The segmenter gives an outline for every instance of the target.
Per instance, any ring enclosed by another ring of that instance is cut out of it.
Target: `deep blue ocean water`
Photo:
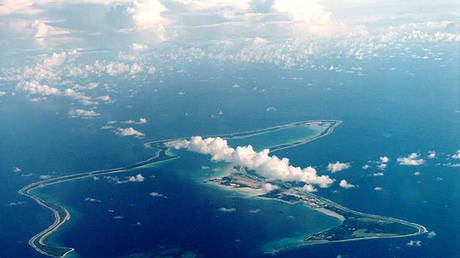
[[[459,169],[435,165],[460,148],[458,73],[451,66],[441,67],[434,63],[413,63],[402,60],[393,72],[381,71],[381,67],[391,68],[386,62],[363,64],[367,71],[362,77],[324,72],[286,71],[270,68],[226,67],[224,72],[214,69],[203,69],[198,78],[178,77],[139,88],[132,108],[125,107],[134,100],[121,97],[113,106],[99,107],[102,117],[90,120],[78,120],[67,117],[67,109],[59,99],[34,104],[19,96],[2,99],[0,103],[1,171],[0,180],[7,183],[1,188],[0,257],[40,257],[27,244],[28,238],[49,225],[53,217],[48,211],[16,193],[19,188],[38,179],[38,175],[60,175],[133,163],[152,154],[142,146],[143,140],[118,137],[99,128],[110,119],[122,120],[146,117],[150,123],[137,127],[152,139],[227,133],[264,128],[291,122],[315,119],[339,119],[344,121],[333,134],[311,143],[278,152],[278,156],[287,157],[297,166],[312,165],[325,174],[328,162],[349,161],[353,168],[331,175],[338,180],[344,178],[360,187],[347,190],[334,186],[317,193],[354,210],[399,218],[421,224],[437,234],[432,240],[424,236],[406,239],[374,240],[299,248],[281,253],[279,257],[335,257],[340,254],[344,257],[457,257],[460,243],[458,217],[460,209]],[[50,187],[56,199],[62,200],[79,214],[54,238],[60,244],[75,246],[83,257],[106,257],[146,251],[176,254],[189,250],[208,257],[225,256],[257,256],[260,244],[275,237],[295,235],[327,224],[329,218],[303,208],[274,202],[245,199],[214,188],[206,187],[190,179],[179,161],[168,166],[140,170],[147,182],[116,185],[101,181],[84,180]],[[434,149],[439,157],[420,167],[404,167],[396,164],[396,158],[414,152],[426,153]],[[359,168],[369,160],[375,160],[384,155],[392,159],[383,177],[369,177],[376,169],[366,171]],[[193,155],[199,163],[188,172],[197,173],[208,157]],[[406,246],[408,240],[421,240],[421,247]],[[167,199],[148,196],[153,191],[166,194]],[[101,203],[84,202],[85,197],[97,198]],[[279,79],[283,77],[303,77],[302,81]],[[236,208],[235,213],[218,211],[222,208]],[[13,167],[21,167],[22,173],[14,174]],[[10,202],[25,201],[22,205],[10,206]],[[420,177],[413,176],[414,171],[421,171]],[[383,191],[373,191],[376,186],[383,187]],[[248,213],[254,209],[261,209],[257,214]],[[242,86],[237,89],[231,87],[236,83]],[[267,107],[276,107],[274,111],[267,111]],[[221,109],[224,115],[216,115]],[[216,79],[209,79],[212,73]]]

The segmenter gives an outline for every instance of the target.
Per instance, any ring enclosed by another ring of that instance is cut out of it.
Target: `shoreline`
[[[179,158],[177,157],[171,157],[166,155],[163,157],[160,156],[161,150],[156,152],[154,156],[146,160],[125,167],[91,171],[89,172],[73,174],[39,181],[25,186],[18,191],[19,194],[30,198],[41,206],[46,208],[52,212],[54,216],[54,222],[45,229],[31,237],[28,242],[29,245],[41,254],[53,257],[64,257],[68,254],[75,251],[75,249],[70,247],[50,247],[45,242],[48,237],[55,232],[68,221],[70,220],[71,216],[70,212],[63,206],[55,203],[48,203],[37,195],[31,192],[35,189],[42,188],[51,185],[102,175],[121,173],[146,166],[155,163],[159,163]],[[61,216],[59,209],[65,215]]]
[[[146,160],[123,167],[105,169],[67,175],[43,180],[26,185],[17,192],[20,194],[29,197],[41,206],[53,212],[54,216],[54,222],[45,229],[31,237],[28,244],[38,252],[45,255],[55,257],[64,257],[76,249],[69,247],[54,247],[46,244],[46,239],[72,218],[70,212],[63,206],[52,202],[48,202],[32,192],[35,188],[42,188],[51,185],[102,175],[121,173],[155,164],[171,161],[181,157],[172,153],[168,147],[164,146],[164,143],[175,140],[184,139],[184,138],[171,139],[154,141],[144,143],[145,148],[155,148],[155,154]],[[382,219],[412,227],[417,228],[417,232],[405,235],[389,236],[373,236],[329,241],[325,240],[318,240],[307,243],[305,238],[298,246],[353,241],[381,238],[398,238],[418,235],[428,232],[424,226],[402,220],[363,213],[351,210],[322,197],[313,194],[309,194],[303,197],[311,197],[322,202],[327,206],[323,207],[308,205],[307,201],[300,199],[293,203],[279,198],[262,196],[260,193],[253,195],[250,194],[254,189],[249,188],[243,193],[244,189],[230,187],[207,180],[214,178],[209,178],[203,182],[209,185],[218,187],[221,189],[233,191],[249,198],[254,198],[280,201],[285,203],[292,204],[300,202],[307,207],[315,210],[327,216],[335,217],[342,224],[311,235],[322,233],[338,227],[344,224],[346,217],[333,210],[326,208],[329,206],[340,211],[374,219]],[[306,121],[295,122],[258,130],[204,137],[221,137],[225,139],[233,139],[249,137],[295,126],[299,126],[314,123],[329,123],[328,128],[321,131],[316,136],[306,139],[300,140],[287,144],[276,145],[270,148],[270,153],[285,149],[294,147],[308,143],[329,135],[334,131],[336,127],[343,122],[340,120],[308,120]],[[290,247],[273,250],[277,252],[289,249]]]

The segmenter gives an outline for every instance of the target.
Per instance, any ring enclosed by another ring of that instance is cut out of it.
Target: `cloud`
[[[84,200],[84,201],[94,203],[101,203],[101,200],[99,200],[94,198],[86,197]]]
[[[29,15],[37,14],[41,12],[41,10],[33,6],[34,2],[31,0],[15,0],[13,1],[5,1],[0,3],[0,16],[5,15],[9,15],[14,13],[18,14]]]
[[[302,188],[299,189],[306,192],[315,192],[318,190],[315,187],[309,184],[305,184]]]
[[[383,156],[379,158],[381,163],[387,163],[391,160],[386,156]]]
[[[97,99],[101,100],[105,102],[113,102],[110,96],[106,95],[102,96],[101,96],[97,98]]]
[[[39,61],[32,66],[26,66],[22,69],[18,70],[17,78],[18,82],[15,88],[18,91],[22,91],[32,95],[40,95],[44,96],[55,95],[61,95],[62,93],[60,90],[49,85],[55,84],[61,80],[61,71],[59,70],[63,64],[72,60],[79,56],[79,52],[74,50],[72,51],[65,51],[51,54],[40,58]]]
[[[384,176],[384,173],[380,172],[375,172],[377,173],[373,173],[373,176]]]
[[[222,9],[229,10],[238,11],[242,12],[246,10],[250,7],[250,1],[246,0],[202,0],[198,1],[194,0],[174,0],[174,2],[183,5],[181,6],[191,12],[207,12],[213,10],[217,10]]]
[[[263,186],[263,188],[266,192],[270,192],[274,190],[279,189],[279,187],[275,185],[269,183],[265,183]]]
[[[421,245],[421,241],[419,240],[411,240],[407,243],[406,244],[407,246],[416,247],[420,247]]]
[[[12,170],[16,173],[19,173],[23,171],[19,168],[17,167],[16,167]]]
[[[137,43],[133,43],[132,45],[131,43],[131,49],[135,51],[143,51],[149,48],[148,47],[148,46],[144,44]]]
[[[78,77],[89,77],[90,75],[94,75],[101,76],[105,74],[115,77],[116,76],[129,76],[133,78],[138,74],[144,72],[151,74],[151,70],[153,69],[153,73],[155,72],[153,67],[145,67],[141,64],[136,62],[132,63],[126,62],[128,63],[117,61],[97,60],[92,64],[86,64],[78,66],[69,66],[67,75]],[[93,89],[99,85],[96,83],[91,83],[83,88],[89,89]],[[125,56],[122,57],[125,59]]]
[[[435,233],[437,232],[431,231],[427,234],[427,238],[433,239],[432,238],[436,237],[437,234]]]
[[[428,151],[428,158],[433,159],[436,157],[436,152],[434,151]]]
[[[86,119],[96,117],[101,115],[93,110],[86,110],[80,109],[76,109],[74,110],[69,111],[69,115],[72,117],[78,117]]]
[[[247,212],[254,214],[258,213],[262,210],[260,209],[251,209]]]
[[[362,169],[366,170],[370,168],[371,166],[367,164],[366,164],[362,166]]]
[[[40,95],[44,96],[53,95],[58,95],[61,93],[60,92],[57,88],[51,87],[47,85],[43,85],[38,81],[24,81],[22,80],[17,84],[16,89],[17,90],[23,91],[29,94]]]
[[[0,91],[0,97],[5,96],[7,93],[3,91]]]
[[[460,159],[460,150],[457,150],[457,152],[455,154],[451,155],[451,158],[454,159]]]
[[[294,35],[298,37],[307,34],[318,36],[333,36],[352,32],[357,33],[368,33],[362,28],[351,28],[343,23],[337,22],[332,19],[332,14],[320,0],[292,0],[288,1],[284,0],[274,0],[272,7],[277,13],[288,17],[291,24]]]
[[[272,7],[275,11],[289,15],[291,17],[292,21],[297,22],[311,24],[326,24],[330,22],[331,13],[327,11],[324,6],[320,4],[320,1],[314,0],[292,0],[288,1],[284,0],[274,0]]]
[[[413,175],[416,176],[420,176],[421,174],[421,172],[417,171],[416,172],[415,171]]]
[[[81,103],[86,106],[95,104],[97,102],[92,101],[92,98],[75,91],[75,90],[69,88],[64,90],[64,96],[68,96],[74,99],[79,101]]]
[[[385,170],[387,166],[387,164],[386,163],[382,163],[378,165],[377,168],[381,170]]]
[[[265,149],[259,152],[254,151],[251,145],[245,146],[240,146],[235,149],[227,145],[227,141],[219,137],[211,137],[204,139],[199,136],[195,136],[188,140],[179,140],[166,143],[167,146],[177,149],[186,149],[190,151],[211,155],[213,161],[223,161],[231,163],[236,166],[238,166],[253,170],[259,175],[265,178],[286,181],[296,181],[314,185],[318,185],[321,187],[327,187],[335,181],[326,175],[318,176],[316,170],[312,167],[301,168],[293,166],[289,164],[289,159],[285,158],[281,159],[274,155],[269,157],[269,150]]]
[[[420,154],[416,153],[412,153],[407,157],[400,157],[396,160],[398,161],[400,165],[409,166],[416,166],[423,165],[425,162],[425,160],[420,158]]]
[[[53,54],[49,57],[44,59],[43,61],[43,65],[48,68],[60,66],[64,64],[71,56],[75,56],[79,54],[78,53],[76,50],[74,50],[70,52],[66,52],[64,51],[59,53],[53,52]]]
[[[140,174],[135,175],[137,176],[133,176],[129,177],[128,181],[131,182],[142,182],[146,179]]]
[[[129,182],[130,177],[126,177],[128,178],[125,180],[120,179],[118,176],[104,176],[104,179],[108,181],[107,182],[118,184],[124,184],[130,182],[130,180]],[[135,177],[134,179],[136,179]]]
[[[151,192],[149,195],[153,197],[162,198],[168,198],[166,196],[160,193],[155,192]]]
[[[347,182],[345,179],[342,179],[339,184],[340,187],[348,189],[349,188],[355,188],[356,186],[352,184]]]
[[[22,201],[19,201],[15,202],[11,202],[7,204],[9,207],[19,206],[24,204],[26,203]]]
[[[329,163],[327,168],[331,173],[335,173],[349,168],[351,167],[350,163],[342,163],[338,161],[335,163]]]
[[[47,46],[50,44],[54,44],[65,43],[71,38],[68,36],[70,32],[67,30],[50,25],[54,22],[44,19],[24,19],[12,18],[4,23],[0,23],[4,26],[0,29],[0,33],[10,38],[26,38],[37,44],[42,47]]]
[[[143,124],[147,123],[147,119],[145,118],[140,118],[139,121],[129,120],[119,122],[122,124]]]
[[[132,75],[133,75],[142,71],[143,71],[143,67],[140,65],[136,63],[129,65],[131,64],[127,64],[120,62],[110,62],[105,65],[100,63],[96,61],[95,66],[95,68],[101,71],[105,71],[107,73],[112,76],[117,76],[121,74],[128,73]]]
[[[148,31],[154,34],[159,40],[163,41],[167,39],[166,31],[166,27],[169,22],[170,21],[162,16],[162,12],[166,11],[166,7],[158,0],[135,0],[132,5],[132,6],[127,9],[127,11],[130,15],[137,29],[143,31]]]
[[[145,134],[139,131],[138,131],[131,127],[127,128],[117,128],[115,131],[116,134],[122,136],[133,136],[138,138],[140,137],[144,137],[145,135]]]
[[[337,6],[335,1],[313,0],[243,0],[239,1],[225,0],[72,0],[65,1],[33,0],[9,0],[0,3],[0,15],[6,22],[0,21],[1,26],[14,29],[17,33],[23,33],[36,41],[44,39],[49,40],[66,37],[73,37],[67,43],[72,46],[77,45],[82,48],[100,46],[108,39],[118,46],[122,45],[135,51],[141,50],[157,41],[175,41],[178,45],[198,40],[224,42],[224,46],[237,45],[243,42],[252,44],[251,39],[284,40],[301,39],[311,41],[318,37],[325,36],[337,38],[341,36],[349,43],[344,49],[336,50],[353,57],[373,56],[378,49],[392,48],[398,42],[444,40],[460,40],[460,36],[455,29],[455,16],[443,15],[444,19],[439,21],[439,14],[445,14],[446,10],[428,18],[419,13],[404,13],[404,17],[396,11],[398,7],[394,2],[391,6],[394,13],[369,16],[368,12],[356,12],[363,4],[365,10],[382,6],[377,2],[355,4],[353,9]],[[281,42],[267,54],[289,61],[303,53],[305,49],[298,49],[307,42],[295,42],[288,47],[286,42]],[[68,9],[75,9],[92,13],[90,17],[80,17]],[[256,49],[245,58],[252,59],[263,57],[264,53]],[[282,50],[283,46],[296,52],[289,54]],[[425,2],[420,4],[421,9],[430,6]],[[355,41],[356,35],[365,40],[359,42]],[[231,53],[229,58],[236,58],[237,54]],[[220,48],[222,55],[228,48]],[[11,37],[13,46],[17,37]],[[334,48],[329,42],[323,45]],[[305,60],[298,59],[299,64]],[[149,47],[153,50],[157,47]]]
[[[232,212],[236,212],[236,208],[228,208],[223,207],[219,208],[219,211],[228,213]]]
[[[374,187],[374,190],[377,191],[382,191],[383,189],[383,187]]]

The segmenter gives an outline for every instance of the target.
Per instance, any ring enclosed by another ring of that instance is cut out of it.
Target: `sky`
[[[389,1],[355,0],[350,1],[334,0],[244,0],[240,1],[222,0],[75,0],[61,1],[39,0],[23,0],[7,1],[1,0],[0,5],[0,58],[0,82],[16,82],[16,91],[21,91],[34,95],[64,95],[91,103],[85,96],[79,96],[77,91],[70,92],[56,88],[62,72],[72,76],[85,76],[106,74],[110,76],[149,76],[166,67],[195,60],[236,63],[269,64],[285,68],[316,68],[361,73],[361,67],[339,67],[333,64],[322,67],[313,61],[317,58],[344,58],[355,60],[385,59],[399,57],[407,57],[415,59],[440,59],[446,51],[457,50],[460,39],[458,1]],[[102,101],[110,101],[106,95]],[[92,117],[98,114],[86,113]],[[96,55],[100,58],[87,58]]]
[[[389,44],[404,41],[435,42],[460,40],[458,24],[459,9],[457,1],[406,1],[340,0],[243,0],[239,1],[223,0],[74,0],[61,1],[39,0],[0,1],[0,45],[6,52],[45,49],[130,49],[142,50],[149,46],[168,45],[180,46],[191,45],[217,44],[230,48],[236,48],[275,43],[281,44],[286,40],[306,41],[310,43],[326,38],[330,40],[375,44],[374,49],[379,44]],[[316,51],[314,43],[310,52]]]
[[[160,84],[178,75],[199,77],[195,68],[204,63],[218,65],[267,65],[286,70],[307,71],[311,70],[344,73],[360,76],[364,76],[369,65],[375,62],[397,63],[402,60],[435,62],[440,66],[449,66],[458,56],[458,44],[460,40],[459,17],[459,4],[455,1],[421,1],[327,0],[200,0],[70,0],[62,1],[40,0],[22,0],[8,1],[0,0],[0,102],[8,97],[19,96],[36,103],[47,103],[55,99],[65,100],[68,117],[78,119],[93,119],[103,116],[103,107],[115,103],[121,95],[131,97],[137,94],[136,88],[127,89],[121,94],[122,84],[133,83],[140,86],[154,81]],[[145,133],[135,128],[144,118],[140,116],[123,122],[109,121],[103,128],[121,136],[146,137]],[[180,90],[177,95],[185,95],[188,90]],[[222,115],[222,111],[217,110],[212,116]],[[241,87],[236,82],[232,88]],[[269,106],[266,111],[277,109]]]

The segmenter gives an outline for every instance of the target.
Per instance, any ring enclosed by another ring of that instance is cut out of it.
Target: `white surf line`
[[[74,248],[62,247],[71,249],[61,256],[57,256],[51,255],[38,247],[34,242],[38,239],[39,243],[46,246],[44,242],[48,236],[56,231],[72,217],[66,208],[57,204],[53,204],[64,210],[66,215],[61,222],[59,211],[45,204],[45,201],[30,192],[34,189],[38,187],[42,188],[51,185],[92,177],[96,175],[103,175],[121,173],[127,170],[123,167],[117,168],[105,169],[67,175],[55,178],[47,179],[29,184],[19,190],[19,194],[26,196],[34,200],[37,204],[50,210],[53,212],[55,219],[52,225],[33,236],[28,242],[30,246],[40,253],[48,256],[59,257],[64,257],[69,253],[74,251]],[[295,122],[263,129],[221,135],[220,137],[228,138],[232,138],[232,136],[240,134],[248,134],[244,136],[235,136],[235,138],[242,137],[250,137],[261,133],[284,129],[294,126],[317,122],[334,122],[334,125],[329,127],[326,133],[307,140],[297,142],[293,144],[282,148],[276,149],[276,145],[273,152],[283,149],[290,148],[300,145],[305,144],[331,134],[335,128],[343,121],[340,120],[310,120],[306,121]],[[153,144],[158,144],[174,140],[185,139],[183,138],[178,138],[174,139],[162,140],[144,143],[144,146],[149,147]],[[161,148],[153,157],[135,164],[143,163],[153,159],[158,158],[161,151]],[[180,157],[176,156],[169,159],[158,161],[159,162],[167,161],[179,158]],[[144,164],[137,167],[130,168],[129,170],[141,167],[147,164]],[[163,151],[167,152],[169,148]],[[153,163],[157,163],[154,160]],[[107,172],[102,172],[107,170]]]
[[[71,249],[60,256],[53,255],[44,251],[34,243],[38,239],[39,243],[46,246],[45,241],[47,237],[56,231],[69,220],[71,216],[67,209],[61,205],[53,204],[64,210],[66,216],[61,220],[59,213],[59,211],[50,206],[45,203],[47,202],[30,192],[36,188],[42,188],[51,185],[92,177],[96,175],[104,175],[120,173],[139,168],[149,164],[149,163],[128,169],[122,168],[113,168],[80,173],[54,178],[44,180],[32,183],[22,188],[17,192],[20,194],[26,196],[34,200],[39,205],[52,211],[55,219],[52,225],[33,236],[27,243],[38,252],[45,255],[55,257],[64,257],[69,253],[73,252],[75,248],[64,247],[60,247],[66,249],[66,248]],[[158,158],[160,152],[156,152],[154,156],[143,161],[135,163],[136,164],[144,163],[150,160],[154,163],[172,160],[178,157],[171,157],[168,159],[155,162],[154,158]]]

